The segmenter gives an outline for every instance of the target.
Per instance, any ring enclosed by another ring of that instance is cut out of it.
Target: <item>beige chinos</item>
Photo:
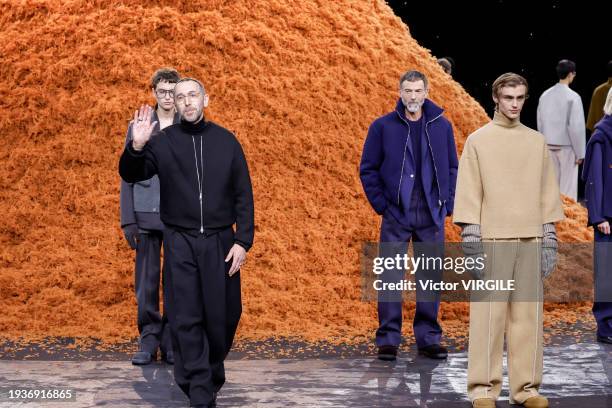
[[[523,403],[527,398],[539,395],[538,390],[542,380],[543,363],[542,326],[543,305],[542,300],[542,281],[540,271],[540,238],[522,238],[520,239],[507,239],[483,240],[486,255],[484,279],[490,279],[507,281],[514,280],[515,286],[514,291],[491,291],[474,294],[470,307],[469,357],[468,362],[468,396],[472,401],[481,398],[497,399],[501,393],[504,337],[505,331],[508,354],[508,371],[511,403]]]

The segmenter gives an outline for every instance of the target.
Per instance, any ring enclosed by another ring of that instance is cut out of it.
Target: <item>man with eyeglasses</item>
[[[208,106],[209,98],[202,84],[197,79],[183,78],[175,86],[174,102],[182,121],[152,135],[156,122],[151,122],[152,109],[144,106],[134,114],[133,137],[121,156],[119,170],[121,177],[128,182],[136,182],[158,174],[160,180],[161,218],[166,227],[164,231],[164,254],[169,318],[175,355],[174,375],[177,385],[186,393],[193,407],[215,407],[216,396],[225,381],[224,360],[231,347],[241,313],[240,269],[253,242],[254,232],[254,209],[252,189],[247,163],[241,145],[231,132],[204,117],[204,109]]]
[[[161,348],[161,359],[170,364],[174,364],[174,359],[166,310],[160,314],[159,301],[161,247],[163,239],[163,224],[160,218],[160,192],[158,176],[154,174],[151,178],[133,183],[128,183],[122,180],[120,193],[121,225],[128,244],[136,251],[135,264],[135,289],[137,304],[137,322],[139,333],[139,349],[132,358],[132,365],[146,365],[157,359],[157,350]],[[160,68],[153,74],[150,84],[153,96],[157,102],[152,113],[153,119],[157,124],[153,130],[158,131],[178,122],[179,118],[174,108],[174,89],[176,82],[180,79],[177,70],[170,68]],[[130,122],[127,132],[126,144],[131,141],[134,122]]]
[[[451,123],[443,115],[444,110],[428,98],[428,81],[425,75],[413,70],[405,73],[399,80],[399,98],[393,111],[375,120],[370,126],[364,146],[360,167],[360,176],[364,191],[372,207],[382,218],[380,233],[381,256],[391,258],[406,255],[408,243],[412,241],[415,256],[436,257],[443,253],[445,217],[452,213],[458,160]],[[413,328],[419,354],[435,359],[446,359],[448,350],[440,344],[442,330],[438,320],[440,293],[421,290],[421,285],[417,283],[416,306]],[[402,294],[386,290],[378,292],[378,309],[379,327],[375,334],[379,359],[392,361],[396,359],[401,338],[402,316]],[[441,270],[425,270],[421,268],[416,273],[416,279],[420,281],[432,280],[439,281],[441,277]],[[404,277],[405,270],[385,271],[381,279],[391,283],[400,282]]]

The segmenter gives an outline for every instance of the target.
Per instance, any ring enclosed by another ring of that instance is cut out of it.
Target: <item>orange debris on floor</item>
[[[175,66],[182,74],[202,79],[210,95],[209,117],[235,132],[246,152],[254,185],[257,223],[255,243],[242,273],[244,308],[237,338],[244,340],[284,336],[310,341],[327,340],[346,343],[371,338],[377,324],[375,303],[361,301],[359,262],[361,243],[377,239],[379,220],[367,203],[357,173],[364,137],[371,120],[395,107],[398,76],[411,67],[425,72],[431,83],[430,97],[446,109],[446,115],[453,123],[460,151],[468,134],[488,121],[486,111],[443,71],[434,57],[411,37],[408,29],[382,0],[226,1],[140,1],[28,0],[0,2],[0,72],[4,81],[0,91],[0,215],[0,333],[7,338],[35,339],[50,336],[92,337],[112,342],[136,337],[136,308],[133,291],[133,256],[119,227],[119,178],[117,166],[129,117],[139,104],[153,102],[147,84],[152,71],[161,66]],[[592,240],[592,232],[587,230],[585,209],[566,199],[566,220],[560,224],[559,236],[564,242]],[[444,304],[441,323],[450,336],[466,335],[468,316],[466,304]],[[559,321],[589,318],[587,305],[547,305],[549,320]],[[449,224],[447,239],[458,241],[458,230]],[[407,316],[415,311],[407,304]]]

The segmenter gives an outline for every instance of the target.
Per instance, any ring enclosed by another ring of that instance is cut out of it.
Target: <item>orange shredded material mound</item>
[[[244,309],[238,336],[239,340],[289,336],[311,341],[326,339],[347,342],[372,336],[377,324],[375,304],[360,301],[359,253],[362,242],[376,240],[380,222],[367,203],[357,174],[364,136],[371,121],[394,107],[399,75],[412,67],[425,73],[431,81],[430,98],[446,109],[446,116],[452,121],[460,151],[467,135],[489,120],[483,108],[442,70],[432,55],[411,37],[407,28],[382,0],[226,1],[150,0],[144,8],[139,1],[28,0],[0,2],[0,73],[5,80],[1,91],[0,130],[4,136],[0,151],[0,332],[9,337],[88,336],[112,342],[137,336],[133,287],[133,254],[119,228],[119,179],[117,168],[128,120],[138,105],[152,102],[147,78],[160,66],[175,66],[182,74],[202,79],[212,99],[207,116],[235,132],[246,152],[254,185],[256,209],[256,240],[242,273]],[[584,208],[566,199],[566,219],[558,228],[562,241],[591,241]],[[443,304],[442,322],[449,335],[465,335],[468,319],[466,304]],[[458,241],[458,229],[448,223],[447,239]],[[406,312],[413,313],[414,305],[406,304]],[[554,318],[563,319],[566,313],[556,313]]]

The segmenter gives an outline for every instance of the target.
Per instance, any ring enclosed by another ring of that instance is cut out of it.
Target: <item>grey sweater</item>
[[[120,198],[121,220],[121,227],[131,224],[137,224],[140,229],[145,230],[163,230],[163,224],[160,218],[160,194],[159,177],[156,175],[149,179],[134,183],[128,183],[121,179]],[[155,110],[154,109],[151,121],[158,121],[154,129],[154,133],[160,131],[159,120]],[[130,122],[126,134],[126,144],[132,140],[132,122]],[[172,123],[180,123],[180,116],[176,114]]]
[[[537,109],[537,123],[538,131],[545,135],[547,145],[571,146],[577,159],[584,159],[586,142],[585,119],[581,97],[566,85],[558,83],[547,90],[541,95]]]

